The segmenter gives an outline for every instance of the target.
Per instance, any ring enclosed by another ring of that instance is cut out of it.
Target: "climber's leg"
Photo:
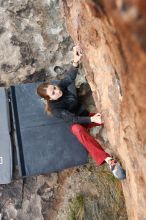
[[[86,128],[79,124],[73,124],[70,128],[72,133],[75,135],[80,142],[85,147],[92,157],[96,162],[99,166],[100,165],[106,161],[104,160],[108,157],[110,157],[110,155],[104,151],[104,150],[98,142],[87,132]]]

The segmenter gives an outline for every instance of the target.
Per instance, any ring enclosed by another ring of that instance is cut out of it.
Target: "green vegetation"
[[[116,183],[117,181],[117,180],[111,172],[106,170],[103,170],[102,172],[103,176],[104,174],[108,177],[106,178],[113,183]]]
[[[69,206],[69,211],[68,220],[82,220],[84,219],[85,209],[85,205],[84,196],[82,195],[77,195],[71,202]]]

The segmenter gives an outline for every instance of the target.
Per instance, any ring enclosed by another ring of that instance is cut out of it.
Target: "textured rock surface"
[[[71,218],[71,204],[74,198],[78,195],[82,195],[84,199],[84,207],[83,211],[84,215],[84,220],[100,220],[98,219],[107,220],[105,219],[111,220],[116,219],[127,220],[127,214],[125,208],[122,191],[121,190],[121,186],[120,182],[114,179],[111,173],[107,170],[106,166],[98,167],[90,161],[90,164],[84,166],[76,169],[72,170],[72,173],[65,183],[62,191],[63,199],[59,208],[58,214],[55,220],[65,220],[63,219],[71,220],[75,218]],[[77,219],[82,219],[78,217]]]
[[[1,1],[0,4],[0,73],[0,78],[1,84],[6,84],[8,85],[21,82],[26,80],[28,76],[29,80],[33,75],[38,75],[39,73],[42,78],[41,73],[45,72],[48,77],[54,77],[58,74],[54,70],[55,67],[61,65],[62,67],[67,66],[71,59],[71,49],[73,45],[69,36],[64,28],[64,21],[61,17],[59,13],[59,8],[58,1],[38,1],[40,0],[34,1],[27,0],[23,1],[16,0],[14,1]]]
[[[126,169],[127,175],[127,179],[123,184],[124,195],[125,195],[129,219],[146,219],[146,178],[145,174],[146,160],[146,137],[145,133],[146,127],[146,97],[145,93],[146,83],[146,76],[145,72],[146,64],[146,31],[145,27],[146,21],[146,1],[119,0],[113,1],[91,1],[85,0],[77,1],[73,0],[71,1],[61,1],[63,14],[66,19],[67,28],[75,42],[80,42],[85,54],[84,65],[86,72],[86,76],[91,87],[97,107],[104,115],[105,125],[107,134],[108,144],[114,155],[120,158],[123,165]]]

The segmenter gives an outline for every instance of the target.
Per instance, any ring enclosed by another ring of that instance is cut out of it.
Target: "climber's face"
[[[50,100],[56,100],[61,97],[63,93],[62,93],[61,89],[57,86],[55,85],[48,85],[47,92],[47,94],[50,98]]]

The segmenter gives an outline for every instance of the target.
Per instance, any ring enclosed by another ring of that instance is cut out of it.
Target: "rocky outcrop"
[[[146,179],[145,175],[146,159],[146,137],[145,133],[146,127],[146,97],[145,93],[146,83],[146,76],[145,72],[146,62],[146,31],[145,27],[146,21],[146,5],[145,1],[120,0],[112,1],[97,1],[83,0],[79,1],[72,0],[68,1],[61,1],[63,15],[66,21],[68,31],[76,43],[80,43],[84,53],[83,64],[86,71],[86,77],[90,85],[98,111],[103,112],[108,142],[107,145],[115,156],[119,158],[126,170],[127,176],[127,180],[123,182],[123,189],[126,201],[129,219],[137,219],[144,220],[146,215]]]
[[[6,0],[0,2],[0,71],[0,79],[1,85],[7,85],[25,82],[29,79],[29,80],[35,76],[37,80],[36,75],[43,80],[45,76],[49,78],[57,76],[57,73],[53,70],[57,70],[58,65],[62,67],[62,68],[67,67],[70,62],[72,56],[71,49],[73,45],[71,39],[65,30],[64,21],[61,17],[59,12],[60,12],[58,1],[33,1],[29,0],[21,1],[16,0],[14,1],[4,1]],[[61,76],[61,70],[60,73]]]
[[[80,72],[77,82],[77,86],[80,87],[80,93],[85,95],[87,107],[91,110],[95,110],[94,102],[92,100],[92,96],[83,73],[85,70],[86,77],[89,83],[97,106],[97,110],[104,114],[105,128],[100,130],[101,140],[105,143],[104,147],[116,156],[120,158],[127,171],[127,180],[123,183],[129,216],[132,218],[140,217],[144,212],[143,208],[145,204],[144,193],[144,169],[140,168],[139,161],[143,161],[144,153],[144,115],[144,102],[142,103],[144,96],[140,96],[135,106],[135,100],[138,94],[134,92],[137,88],[139,93],[144,95],[144,75],[142,71],[145,64],[144,40],[144,36],[139,35],[141,45],[137,43],[137,39],[133,39],[132,31],[137,33],[137,29],[132,30],[127,30],[127,26],[130,28],[130,24],[125,27],[125,19],[127,19],[127,13],[133,16],[129,6],[122,5],[122,1],[117,1],[116,5],[113,3],[108,5],[102,1],[102,5],[94,3],[91,1],[62,1],[62,9],[60,6],[58,0],[38,0],[10,1],[4,0],[0,2],[0,86],[7,86],[22,83],[40,81],[46,81],[53,78],[62,78],[72,58],[72,48],[75,43],[80,42],[84,51],[83,62],[84,70],[80,67]],[[108,219],[115,220],[119,219],[126,220],[127,216],[120,182],[116,181],[106,167],[99,168],[91,161],[88,165],[48,175],[15,180],[10,185],[0,186],[0,218],[5,220],[10,219],[35,219],[66,220],[67,218],[71,200],[79,193],[84,197],[85,203],[85,219]],[[138,16],[140,28],[142,28],[143,17]],[[67,33],[64,25],[64,19],[65,17],[69,33]],[[64,12],[64,18],[60,16],[60,11]],[[143,82],[143,87],[139,86],[141,81]],[[96,129],[93,133],[98,137]],[[114,17],[120,18],[115,22]],[[133,58],[134,53],[134,62],[130,63]],[[74,38],[73,42],[69,34]],[[141,199],[141,201],[138,196],[138,192]],[[129,200],[129,194],[132,200]]]

